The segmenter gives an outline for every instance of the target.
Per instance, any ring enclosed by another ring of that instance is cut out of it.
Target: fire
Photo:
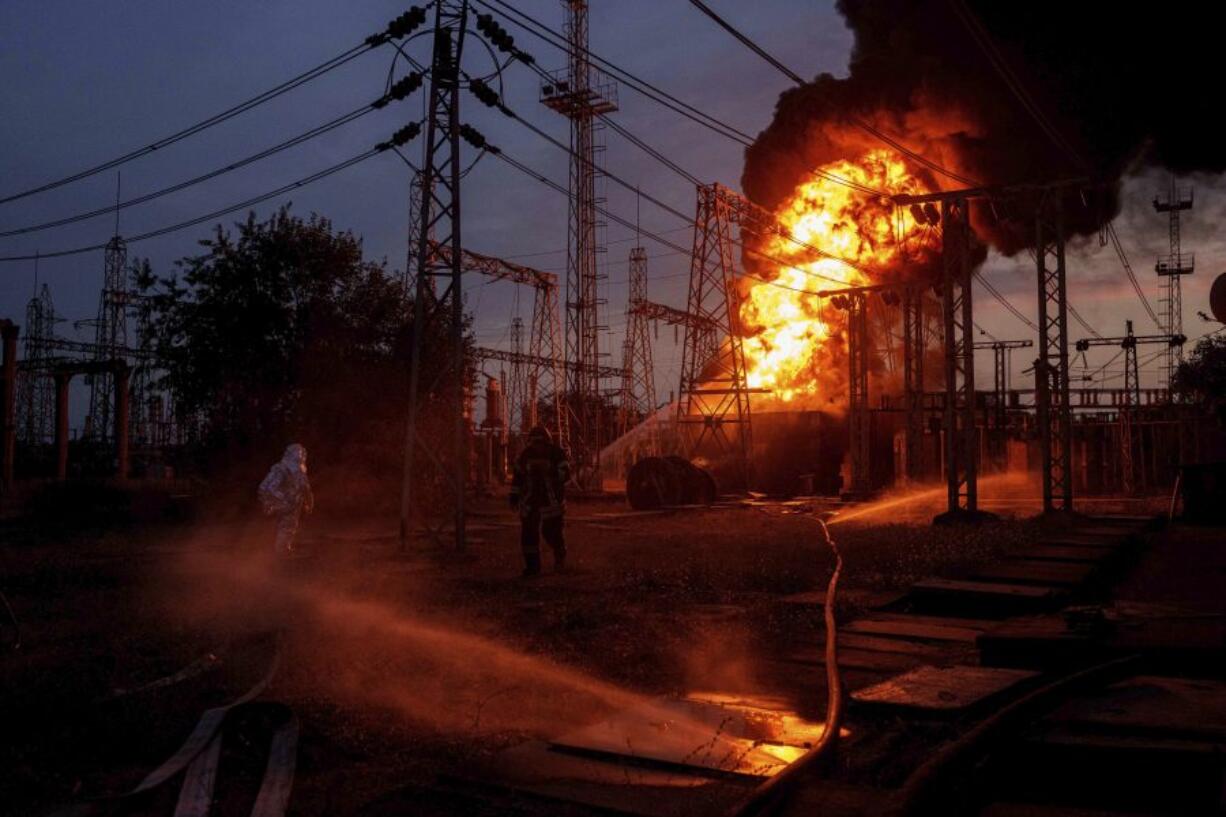
[[[786,402],[819,396],[836,401],[846,387],[845,314],[814,294],[818,290],[874,283],[863,271],[897,271],[901,245],[923,228],[906,218],[896,221],[894,205],[887,199],[873,196],[836,181],[832,177],[891,194],[922,192],[923,188],[896,153],[874,148],[853,161],[842,160],[823,165],[801,184],[775,214],[792,236],[771,235],[757,249],[770,259],[762,275],[773,282],[754,281],[742,300],[740,314],[743,330],[748,386],[769,389],[773,399]],[[818,257],[805,244],[813,246],[836,258]],[[859,270],[838,259],[853,262]]]

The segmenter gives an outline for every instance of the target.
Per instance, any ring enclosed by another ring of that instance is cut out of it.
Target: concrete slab
[[[1037,678],[1039,673],[1033,671],[972,666],[921,666],[882,683],[853,692],[850,697],[856,704],[903,710],[949,713],[984,704],[1023,683]]]
[[[1154,676],[1139,676],[1066,703],[1051,713],[1046,720],[1051,723],[1074,726],[1082,730],[1103,734],[1141,735],[1226,742],[1226,682]]]
[[[1022,559],[1011,559],[980,568],[975,575],[975,579],[987,581],[1002,581],[1014,584],[1073,587],[1087,583],[1094,573],[1097,566],[1091,564],[1077,563],[1061,563]]]
[[[696,769],[702,773],[738,777],[761,778],[772,776],[802,755],[821,734],[823,726],[780,711],[688,700],[660,698],[618,713],[606,720],[553,739],[550,744],[555,751],[670,769]]]
[[[1045,561],[1102,564],[1111,560],[1115,555],[1112,549],[1086,546],[1039,543],[1031,546],[1018,548],[1007,552],[1007,557],[1014,559],[1024,559]]]

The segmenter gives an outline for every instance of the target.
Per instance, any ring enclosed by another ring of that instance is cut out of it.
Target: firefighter
[[[521,543],[525,564],[523,575],[527,577],[539,575],[541,567],[539,540],[542,534],[553,550],[555,570],[561,571],[565,568],[566,550],[563,535],[565,504],[564,489],[570,475],[570,468],[563,450],[553,442],[550,434],[544,426],[537,425],[530,431],[527,444],[515,462],[510,499],[511,506],[519,511],[521,519]]]
[[[301,514],[313,512],[314,500],[307,473],[307,451],[302,445],[295,443],[288,445],[281,460],[273,465],[259,487],[258,496],[265,514],[277,517],[274,550],[277,555],[287,555],[293,552],[295,539]]]

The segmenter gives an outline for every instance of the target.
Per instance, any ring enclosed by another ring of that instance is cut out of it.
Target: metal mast
[[[917,483],[923,475],[922,454],[922,443],[924,435],[924,372],[923,361],[926,350],[926,342],[924,330],[924,299],[922,287],[910,286],[904,289],[901,296],[904,374],[904,407],[906,415],[905,438],[905,459],[906,479],[912,483]]]
[[[127,257],[126,242],[116,233],[104,249],[104,281],[99,303],[98,316],[95,322],[95,361],[106,362],[125,359],[128,344],[127,311],[130,300],[126,277]],[[113,433],[113,413],[115,402],[116,377],[109,369],[90,375],[89,417],[93,436],[100,441],[111,440]]]
[[[569,54],[568,69],[553,74],[551,80],[542,87],[541,102],[571,120],[570,202],[566,299],[565,359],[568,365],[568,400],[572,418],[570,433],[572,456],[579,464],[593,468],[602,442],[600,422],[602,404],[599,337],[602,330],[600,284],[605,277],[598,268],[605,250],[603,243],[603,223],[597,214],[602,202],[596,156],[603,151],[598,116],[617,109],[615,84],[591,69],[588,52],[588,0],[561,0],[567,15],[565,30]]]
[[[978,434],[975,422],[975,396],[973,342],[971,240],[968,201],[963,196],[941,199],[941,215],[943,246],[942,306],[944,323],[945,381],[944,423],[948,513],[977,511]]]
[[[626,334],[623,346],[622,368],[626,371],[622,378],[619,414],[619,434],[624,434],[639,420],[655,409],[657,405],[654,384],[654,369],[650,336],[648,327],[649,319],[641,306],[648,302],[647,283],[647,257],[644,247],[636,246],[629,251],[629,294],[626,313]]]
[[[506,397],[508,405],[507,416],[507,427],[512,434],[526,431],[530,428],[529,419],[534,420],[534,412],[527,403],[529,393],[528,374],[529,368],[520,358],[525,354],[524,343],[524,323],[522,318],[517,316],[512,319],[510,326],[510,339],[511,349],[516,358],[511,364],[510,373],[506,388]]]
[[[1069,393],[1069,374],[1065,256],[1061,194],[1060,188],[1042,191],[1036,214],[1035,254],[1037,269],[1039,332],[1039,356],[1035,365],[1037,418],[1042,459],[1043,508],[1045,512],[1071,512],[1073,496],[1071,459],[1072,421]]]
[[[18,385],[18,437],[26,445],[38,445],[51,440],[54,409],[54,384],[48,370],[53,361],[51,344],[54,338],[55,325],[60,319],[55,315],[51,292],[44,283],[27,304],[26,313],[26,332],[23,344],[23,363]]]
[[[1164,258],[1156,259],[1155,272],[1165,280],[1166,334],[1173,336],[1183,336],[1182,318],[1181,277],[1194,272],[1194,253],[1181,253],[1180,212],[1193,207],[1193,188],[1179,189],[1172,175],[1168,193],[1156,195],[1152,203],[1156,212],[1169,214],[1169,254]],[[1170,345],[1166,352],[1164,365],[1168,389],[1174,371],[1183,360],[1183,346]]]
[[[436,2],[424,162],[421,176],[422,202],[418,240],[408,408],[400,516],[400,547],[406,546],[414,520],[414,482],[437,485],[443,500],[449,494],[456,551],[466,549],[464,496],[467,461],[467,431],[464,407],[467,365],[464,356],[461,247],[459,73],[468,14],[468,0],[440,0]],[[447,325],[447,352],[444,360],[431,362],[436,372],[429,382],[422,381],[422,345],[435,325]],[[418,447],[423,453],[421,474],[415,465]],[[430,236],[437,235],[437,245],[449,252],[433,251]],[[439,498],[427,496],[422,499],[430,503]]]

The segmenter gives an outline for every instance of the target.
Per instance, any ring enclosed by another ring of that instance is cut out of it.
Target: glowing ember
[[[897,271],[900,259],[900,245],[925,229],[907,217],[896,221],[894,205],[888,200],[868,195],[831,179],[829,175],[890,194],[923,192],[922,186],[893,151],[872,149],[855,161],[843,160],[824,165],[796,189],[775,215],[795,239],[772,235],[759,250],[782,263],[762,272],[777,285],[753,281],[741,304],[748,383],[750,387],[771,389],[771,398],[785,402],[820,396],[823,401],[842,401],[846,378],[846,313],[806,292],[873,283],[864,273],[832,258],[818,257],[800,241],[872,271]]]

